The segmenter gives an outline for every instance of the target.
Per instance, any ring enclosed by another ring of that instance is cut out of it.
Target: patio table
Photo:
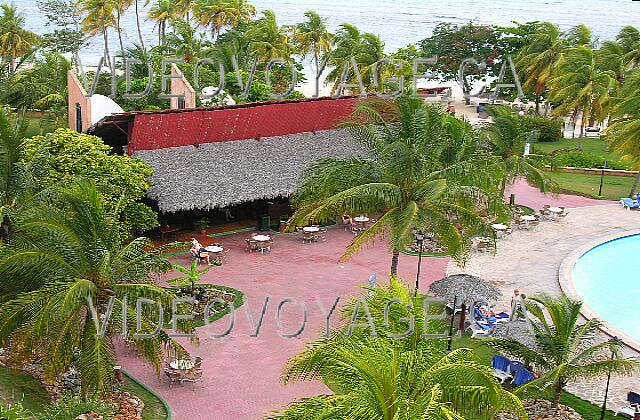
[[[258,242],[266,242],[270,240],[271,238],[270,236],[266,235],[256,235],[252,237],[252,239]]]
[[[549,207],[548,210],[549,211],[553,213],[557,213],[558,214],[563,212],[563,209],[562,209],[558,207]]]
[[[214,253],[219,253],[224,251],[224,248],[219,246],[209,246],[204,248],[207,252]]]
[[[303,230],[304,232],[313,233],[319,232],[320,228],[316,226],[306,226],[308,227],[303,227]]]
[[[189,370],[194,368],[195,366],[194,362],[190,360],[176,360],[170,363],[170,367],[177,370]]]
[[[364,216],[358,216],[354,218],[354,222],[355,221],[359,223],[365,223],[369,221],[370,219],[368,217]]]
[[[531,222],[536,220],[537,219],[533,216],[529,215],[524,215],[526,216],[521,216],[520,219],[526,222]]]

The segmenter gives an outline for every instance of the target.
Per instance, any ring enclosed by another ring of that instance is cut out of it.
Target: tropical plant
[[[340,418],[390,419],[405,420],[421,418],[436,419],[487,419],[500,412],[510,412],[526,418],[522,404],[515,396],[502,388],[492,375],[491,369],[478,363],[472,350],[459,348],[447,354],[442,340],[421,338],[425,319],[422,303],[423,296],[416,297],[398,280],[392,278],[389,287],[370,288],[362,299],[370,312],[376,334],[373,338],[369,329],[359,329],[352,335],[349,329],[335,330],[326,337],[318,339],[309,344],[304,351],[289,361],[282,375],[283,383],[302,380],[321,380],[334,391],[334,395],[323,395],[297,400],[284,409],[274,414],[273,418],[293,419]],[[342,313],[346,322],[366,321],[366,316],[354,308],[361,300],[353,299]],[[416,321],[409,336],[392,338],[386,334],[407,331],[409,316]],[[391,299],[396,299],[395,304],[387,305]],[[387,319],[383,314],[389,306]]]
[[[165,345],[172,344],[180,353],[185,351],[162,330],[150,338],[141,339],[136,333],[153,333],[156,329],[155,319],[159,314],[156,306],[145,305],[138,317],[132,305],[140,298],[150,299],[162,304],[168,315],[175,295],[152,283],[149,276],[168,271],[170,264],[162,255],[163,248],[153,248],[151,241],[141,237],[125,243],[120,233],[118,207],[110,211],[105,208],[104,201],[93,184],[86,181],[79,181],[70,186],[53,190],[41,196],[41,200],[16,223],[16,234],[10,244],[0,250],[0,272],[5,281],[0,288],[3,303],[0,307],[0,342],[4,346],[11,340],[14,358],[19,362],[41,357],[45,378],[51,381],[75,365],[79,374],[84,397],[96,391],[104,396],[109,394],[115,376],[113,367],[116,363],[112,337],[124,330],[143,356],[159,373]],[[191,331],[190,323],[179,323],[178,330]],[[101,328],[105,328],[105,335],[99,335]],[[108,315],[110,305],[114,310]]]
[[[234,28],[244,23],[249,23],[256,14],[256,8],[246,0],[227,0],[225,6],[225,12],[226,18],[225,23],[229,28]]]
[[[226,14],[226,2],[223,0],[196,0],[193,6],[193,14],[201,26],[210,28],[212,40],[216,40],[222,29],[226,24],[228,18]]]
[[[566,47],[566,42],[557,26],[549,22],[542,22],[532,39],[530,44],[521,49],[518,54],[516,63],[523,73],[525,78],[523,88],[533,90],[535,96],[536,108],[537,113],[539,110],[539,104],[548,84],[549,80],[556,76],[559,66],[563,62],[563,58]]]
[[[616,38],[616,40],[622,48],[625,54],[625,63],[628,69],[632,69],[636,67],[640,64],[640,31],[635,27],[627,25],[622,28]]]
[[[161,46],[165,45],[166,30],[168,22],[172,22],[177,18],[178,14],[176,10],[174,2],[170,0],[156,0],[149,10],[148,15],[148,19],[157,23],[155,25],[158,30],[158,42]]]
[[[298,24],[293,27],[292,42],[297,52],[304,58],[310,55],[313,59],[317,76],[322,73],[320,62],[320,58],[326,56],[332,51],[333,45],[333,35],[329,32],[326,22],[326,18],[321,17],[317,12],[309,10],[304,13],[307,20]]]
[[[139,0],[134,0],[134,7],[136,19],[136,24],[138,35],[139,40],[142,51],[146,51],[146,48],[144,43],[144,39],[142,33],[140,19]],[[148,2],[145,0],[145,4]]]
[[[570,115],[574,122],[580,114],[580,124],[579,146],[581,150],[585,129],[589,125],[603,121],[607,118],[611,95],[616,87],[616,74],[609,70],[603,70],[597,65],[594,52],[590,46],[583,45],[568,50],[566,60],[560,65],[559,74],[548,81],[555,88],[551,91],[550,99],[560,104],[553,110],[556,116]]]
[[[525,147],[526,143],[533,144],[537,141],[538,133],[534,131],[529,131],[521,121],[527,117],[512,113],[509,108],[496,106],[488,109],[489,113],[493,118],[493,122],[482,129],[482,133],[487,139],[494,153],[503,159],[506,171],[502,183],[502,192],[507,186],[520,177],[525,177],[527,181],[544,192],[560,190],[558,185],[547,176],[542,162],[531,156],[524,156]]]
[[[487,344],[512,357],[516,357],[543,373],[540,377],[517,388],[514,393],[521,396],[549,393],[553,396],[553,405],[557,407],[565,387],[572,381],[603,376],[610,372],[622,375],[629,375],[636,371],[639,366],[637,362],[623,358],[619,341],[607,341],[596,344],[591,343],[592,337],[598,333],[601,322],[594,318],[580,324],[582,302],[573,300],[565,296],[553,297],[546,295],[539,295],[528,300],[525,305],[531,317],[529,321],[533,334],[535,349],[528,346],[512,338],[489,338]]]
[[[131,7],[133,0],[112,0],[114,3],[115,14],[116,16],[115,23],[115,27],[118,38],[120,49],[120,54],[122,59],[124,60],[125,54],[125,50],[122,36],[121,19],[122,15]]]
[[[32,418],[31,413],[23,407],[21,403],[10,404],[6,403],[0,403],[0,418],[8,420],[28,420]]]
[[[631,161],[634,168],[640,167],[640,69],[636,68],[629,75],[621,88],[620,95],[621,99],[614,109],[612,114],[611,123],[605,131],[611,148],[616,151],[623,154],[623,159]],[[640,183],[640,174],[638,174],[629,194],[630,198],[636,192]]]
[[[128,236],[132,231],[144,232],[154,228],[158,225],[156,213],[148,206],[141,202],[150,186],[152,168],[143,161],[137,158],[113,153],[111,147],[104,144],[100,138],[80,133],[67,129],[59,129],[52,133],[26,140],[24,162],[38,170],[33,172],[39,188],[48,188],[60,183],[67,183],[78,178],[92,179],[103,196],[108,210],[120,206],[122,234]]]
[[[90,37],[100,34],[102,35],[104,44],[104,58],[109,68],[113,71],[109,49],[109,43],[108,32],[109,28],[114,27],[116,23],[115,6],[113,0],[81,0],[79,3],[79,10],[84,16],[82,23],[83,31]]]
[[[8,241],[12,233],[12,224],[22,205],[26,204],[31,193],[32,183],[30,172],[21,162],[25,154],[25,146],[23,137],[26,126],[23,122],[24,116],[17,117],[13,126],[6,110],[0,108],[0,238],[4,241]]]
[[[191,291],[192,297],[195,293],[195,285],[202,280],[202,276],[213,268],[213,266],[208,266],[201,270],[198,269],[198,260],[194,259],[191,263],[190,268],[186,268],[179,264],[172,264],[172,268],[185,275],[179,277],[171,278],[166,281],[170,283],[181,287],[185,285],[191,285]]]
[[[406,246],[415,241],[414,232],[419,229],[433,233],[436,239],[453,258],[463,262],[469,250],[471,238],[477,234],[490,232],[488,225],[480,215],[481,211],[503,215],[507,212],[498,185],[504,175],[502,163],[482,149],[469,124],[446,114],[436,105],[426,105],[419,98],[401,97],[393,101],[370,100],[359,103],[352,120],[346,124],[356,141],[368,150],[360,157],[322,159],[311,164],[297,188],[293,201],[299,208],[289,221],[290,229],[313,222],[322,222],[334,219],[341,214],[382,213],[381,217],[364,232],[356,236],[341,259],[347,259],[363,245],[384,234],[387,239],[392,253],[391,274],[396,275],[399,254]]]
[[[109,418],[113,415],[114,408],[112,404],[107,401],[97,398],[89,398],[85,400],[81,396],[68,394],[64,395],[51,404],[46,406],[42,413],[38,413],[35,417],[36,420],[62,420],[75,419],[84,414],[89,412],[93,412],[98,414],[104,418]]]
[[[262,18],[252,22],[251,27],[247,30],[246,35],[249,40],[249,52],[251,56],[262,62],[267,63],[276,58],[288,63],[291,59],[291,47],[289,44],[289,38],[285,30],[277,24],[275,13],[270,10],[264,10]]]
[[[335,46],[329,57],[328,64],[335,68],[327,74],[326,80],[333,83],[332,92],[336,92],[343,81],[348,84],[354,85],[358,84],[356,70],[353,65],[352,60],[356,63],[363,84],[365,89],[369,90],[373,84],[373,73],[377,63],[384,58],[384,44],[380,38],[376,35],[371,33],[363,33],[354,25],[346,23],[341,25],[334,37]]]
[[[24,15],[18,11],[14,4],[1,3],[0,8],[0,57],[8,64],[9,74],[13,74],[19,67],[35,50],[39,42],[38,36],[34,33],[24,28],[25,22]]]

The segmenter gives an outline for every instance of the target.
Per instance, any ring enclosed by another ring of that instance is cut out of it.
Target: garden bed
[[[194,322],[193,323],[194,327],[199,327],[205,325],[204,314],[205,309],[208,302],[216,298],[224,300],[227,304],[217,304],[210,306],[210,312],[208,320],[209,323],[216,321],[230,312],[232,304],[234,309],[241,307],[244,302],[244,294],[238,290],[226,286],[207,284],[195,285],[195,303],[193,306]],[[189,297],[192,295],[191,286],[185,286],[177,288],[170,288],[179,297]]]

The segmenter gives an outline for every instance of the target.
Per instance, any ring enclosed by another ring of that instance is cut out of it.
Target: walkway
[[[120,350],[120,361],[124,368],[153,388],[169,402],[177,420],[198,419],[259,419],[265,414],[265,410],[282,408],[296,398],[329,392],[321,382],[296,383],[285,386],[280,383],[279,377],[286,362],[301,351],[308,340],[322,335],[325,322],[325,314],[338,296],[343,301],[359,293],[358,287],[366,284],[370,275],[375,271],[380,279],[387,278],[391,256],[383,240],[364,249],[345,264],[336,262],[354,235],[337,227],[330,229],[325,243],[304,244],[297,235],[277,235],[272,254],[249,253],[244,250],[247,233],[218,238],[231,250],[229,263],[210,271],[205,277],[205,282],[231,286],[246,293],[249,303],[238,311],[235,329],[230,336],[220,339],[207,338],[208,333],[224,331],[227,327],[228,316],[209,326],[197,329],[201,340],[198,346],[185,345],[192,354],[203,358],[204,377],[198,384],[170,385],[165,377],[158,378],[150,367],[134,355]],[[294,332],[299,328],[302,318],[300,306],[286,304],[282,310],[283,327],[280,331],[274,318],[279,302],[286,298],[293,298],[306,304],[308,313],[308,323],[300,339],[281,338],[280,333]],[[423,262],[421,290],[425,292],[431,282],[442,277],[448,260],[444,258],[424,258]],[[415,281],[416,258],[400,255],[399,274],[411,284]],[[253,318],[257,323],[265,297],[270,297],[259,337],[251,337],[252,328],[245,315],[245,309],[250,307]],[[335,313],[331,319],[333,325],[338,317]],[[323,310],[319,309],[318,300],[322,303]],[[184,258],[183,265],[189,264]]]
[[[544,222],[533,231],[516,231],[511,235],[499,241],[497,254],[474,254],[464,268],[460,268],[451,262],[447,270],[449,274],[464,272],[490,280],[501,288],[503,292],[502,301],[498,303],[498,308],[508,307],[514,288],[519,290],[529,296],[542,292],[556,295],[561,293],[558,281],[558,270],[563,259],[581,245],[595,240],[599,237],[640,228],[640,213],[635,211],[626,211],[616,204],[603,205],[571,209],[564,220],[556,222]],[[640,391],[640,377],[636,376],[632,378],[616,378],[612,383],[609,407],[618,408],[624,401],[629,390]],[[605,386],[605,378],[572,385],[569,390],[586,399],[601,405]],[[567,196],[559,196],[559,205],[567,205]],[[538,199],[534,197],[530,202],[538,203]],[[628,356],[639,356],[630,352]]]
[[[568,208],[572,208],[588,206],[608,204],[609,202],[598,200],[592,198],[575,195],[560,195],[542,194],[537,189],[530,186],[523,180],[519,180],[514,184],[508,187],[505,192],[505,197],[509,198],[510,194],[515,194],[516,198],[516,203],[522,205],[526,206],[538,211],[546,204],[553,206],[562,206]]]

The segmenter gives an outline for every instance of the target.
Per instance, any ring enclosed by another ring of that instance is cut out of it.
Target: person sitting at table
[[[205,262],[209,265],[212,265],[209,254],[206,250],[204,246],[201,244],[194,238],[191,239],[192,246],[190,250],[190,254],[194,257],[200,260]]]
[[[347,214],[343,214],[341,218],[342,222],[342,223],[345,227],[345,228],[350,226],[351,227],[353,228],[354,227],[354,223],[352,217]]]

